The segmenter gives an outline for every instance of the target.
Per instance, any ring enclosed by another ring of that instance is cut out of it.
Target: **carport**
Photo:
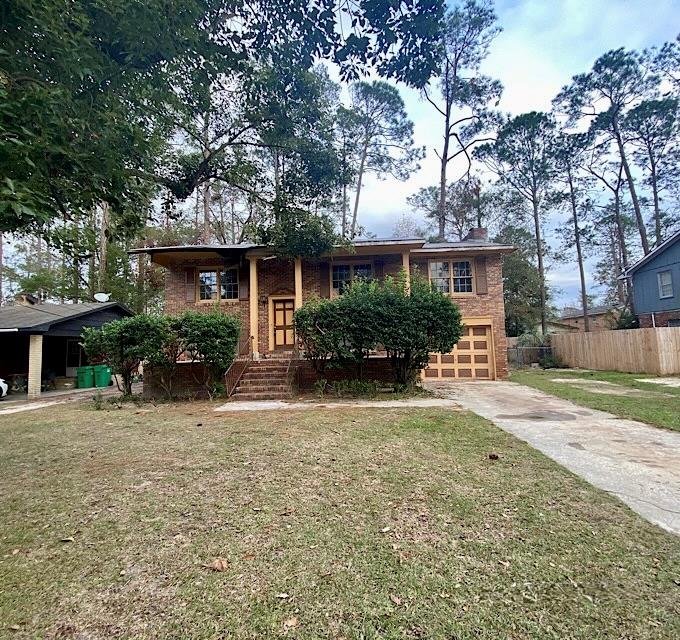
[[[60,304],[45,303],[23,304],[0,308],[0,377],[10,382],[18,380],[26,381],[28,398],[36,398],[40,396],[44,380],[55,380],[59,378],[75,378],[77,367],[87,363],[79,343],[83,329],[87,327],[97,328],[113,320],[132,315],[131,311],[119,302],[104,303]]]

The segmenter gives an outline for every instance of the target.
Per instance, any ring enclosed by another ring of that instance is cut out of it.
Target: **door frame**
[[[294,312],[295,310],[295,298],[294,294],[277,294],[273,295],[270,295],[268,299],[268,318],[269,340],[268,348],[269,352],[274,352],[276,348],[275,341],[274,324],[275,326],[274,305],[274,301],[290,300],[293,304]],[[291,350],[293,349],[294,345],[292,345]]]
[[[77,368],[83,365],[83,350],[79,343],[79,363],[78,367],[68,367],[69,343],[74,342],[80,343],[80,338],[71,338],[67,337],[65,343],[65,376],[72,378],[76,377],[77,373]]]

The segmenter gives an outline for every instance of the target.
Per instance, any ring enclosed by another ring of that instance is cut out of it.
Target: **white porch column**
[[[410,251],[402,251],[402,261],[403,269],[406,275],[406,287],[408,291],[410,288]]]
[[[250,327],[250,333],[252,341],[253,357],[259,360],[259,343],[258,290],[257,267],[257,257],[248,257],[250,265],[249,270],[249,305]]]
[[[41,396],[42,364],[43,335],[30,335],[29,348],[28,379],[27,391],[29,399],[37,398]]]
[[[299,309],[302,305],[303,301],[302,296],[302,261],[300,257],[296,257],[294,265],[295,269],[295,305],[294,303],[295,309]]]

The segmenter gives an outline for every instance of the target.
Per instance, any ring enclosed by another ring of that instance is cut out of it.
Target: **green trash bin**
[[[82,366],[77,369],[77,384],[78,388],[90,388],[94,386],[94,368],[91,366]]]
[[[106,365],[96,365],[93,367],[94,371],[94,386],[101,388],[110,386],[112,377],[112,372],[110,367]]]

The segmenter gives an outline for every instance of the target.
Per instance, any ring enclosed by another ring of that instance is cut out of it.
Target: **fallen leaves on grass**
[[[276,594],[276,597],[281,600],[285,600],[289,598],[290,597],[288,593],[283,592],[281,593]]]
[[[390,601],[397,606],[401,606],[403,601],[400,597],[394,594],[390,594],[389,597]]]
[[[205,567],[217,572],[222,572],[226,571],[229,567],[229,563],[226,559],[222,558],[216,558]]]
[[[299,622],[297,617],[292,617],[286,620],[285,620],[283,625],[285,630],[287,631],[298,626]]]

